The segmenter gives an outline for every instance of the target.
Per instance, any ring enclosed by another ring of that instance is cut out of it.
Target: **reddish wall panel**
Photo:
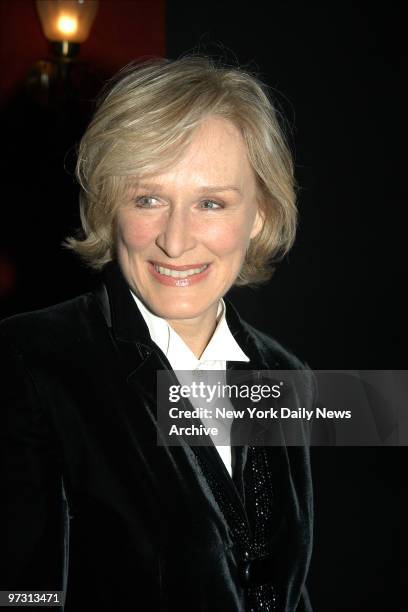
[[[90,62],[95,70],[99,70],[104,74],[110,75],[124,65],[133,60],[148,55],[161,56],[165,55],[165,0],[135,0],[131,1],[113,0],[101,0],[90,38],[81,47],[80,58]],[[42,33],[40,23],[36,12],[34,0],[0,0],[0,95],[6,99],[18,88],[33,63],[48,54],[48,45]]]

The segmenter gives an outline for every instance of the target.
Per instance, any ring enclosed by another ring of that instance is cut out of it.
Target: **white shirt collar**
[[[230,361],[238,361],[249,362],[250,360],[237,343],[228,326],[226,319],[226,306],[222,297],[219,303],[217,314],[218,324],[207,346],[199,360],[181,338],[167,322],[166,320],[153,314],[131,290],[130,291],[148,327],[151,338],[165,354],[174,370],[211,369],[220,369],[226,367],[225,362]]]

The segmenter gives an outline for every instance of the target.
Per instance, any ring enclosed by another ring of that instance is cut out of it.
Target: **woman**
[[[270,278],[272,266],[291,246],[297,223],[291,159],[271,103],[258,79],[243,71],[215,65],[206,57],[185,57],[176,61],[152,60],[123,70],[104,94],[79,147],[77,174],[81,187],[81,233],[64,242],[100,274],[99,284],[89,293],[38,311],[16,315],[1,322],[0,335],[6,366],[2,385],[8,429],[4,442],[9,516],[7,521],[8,553],[1,589],[66,590],[65,610],[181,610],[233,612],[252,610],[310,610],[305,581],[311,553],[312,491],[307,447],[259,447],[244,445],[170,446],[157,444],[156,374],[158,370],[290,370],[305,367],[275,341],[243,321],[225,296],[232,285],[256,284]]]

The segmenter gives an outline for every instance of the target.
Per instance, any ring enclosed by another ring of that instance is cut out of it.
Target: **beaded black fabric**
[[[245,504],[245,513],[238,505],[233,503],[220,478],[219,472],[214,467],[213,463],[209,461],[206,453],[196,453],[199,464],[223,515],[231,531],[232,537],[242,559],[258,559],[268,556],[273,552],[270,548],[272,540],[272,515],[273,497],[272,474],[270,463],[270,455],[266,447],[249,447],[248,450],[244,476]],[[246,586],[246,593],[247,599],[246,606],[247,612],[278,612],[278,604],[276,588],[273,583],[273,575],[271,581],[257,586]]]
[[[271,546],[272,538],[272,512],[274,492],[273,493],[272,472],[270,464],[270,454],[266,447],[249,447],[244,481],[245,485],[245,505],[252,524],[252,538],[250,552],[255,558],[261,558],[272,554]],[[272,582],[255,587],[248,587],[248,596],[249,610],[258,612],[274,612],[278,610],[276,589]]]

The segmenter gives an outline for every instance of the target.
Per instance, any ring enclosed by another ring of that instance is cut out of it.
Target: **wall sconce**
[[[89,36],[92,25],[98,9],[98,0],[36,0],[36,4],[37,10],[45,37],[51,42],[52,48],[56,56],[68,58],[77,54],[79,50],[79,45],[85,41]]]
[[[99,2],[95,0],[36,0],[36,7],[45,37],[50,41],[52,55],[45,59],[38,60],[29,72],[26,79],[26,90],[30,98],[42,107],[59,111],[66,112],[67,108],[73,110],[84,96],[86,91],[93,84],[86,63],[77,59],[80,46],[89,36],[93,22],[97,13]]]

